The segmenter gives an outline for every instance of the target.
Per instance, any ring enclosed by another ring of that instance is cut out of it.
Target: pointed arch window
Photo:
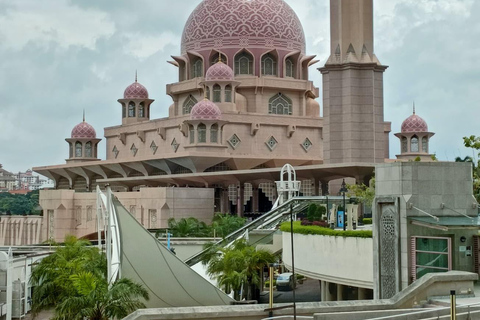
[[[422,150],[424,153],[428,153],[428,138],[426,137],[422,137]]]
[[[419,141],[417,136],[415,134],[411,139],[411,149],[410,147],[411,152],[419,152]]]
[[[72,158],[73,156],[73,145],[70,141],[69,143],[69,158]]]
[[[253,75],[253,56],[247,52],[243,51],[235,56],[235,75]]]
[[[185,101],[184,101],[182,110],[184,115],[186,114],[190,114],[191,110],[196,103],[197,103],[197,100],[191,95],[189,95]]]
[[[217,102],[217,103],[221,102],[221,89],[220,85],[216,84],[213,87],[213,102]]]
[[[195,132],[194,127],[193,125],[189,125],[189,130],[190,142],[192,145],[195,141]]]
[[[227,85],[225,88],[225,102],[232,102],[232,87],[231,85]]]
[[[408,152],[408,141],[407,137],[402,137],[401,142],[401,152],[404,153]]]
[[[142,102],[139,104],[138,113],[138,117],[142,117],[141,118],[145,117],[145,107],[144,102]]]
[[[294,78],[294,63],[292,58],[287,58],[285,63],[286,71],[286,77],[290,77]]]
[[[227,63],[227,59],[225,55],[217,52],[218,53],[214,54],[211,60],[211,65],[213,65],[219,62],[221,56],[221,61],[225,63]]]
[[[277,63],[276,59],[272,54],[268,53],[262,57],[261,66],[262,64],[262,75],[271,76],[277,76]]]
[[[203,76],[203,63],[202,59],[198,58],[197,58],[192,65],[192,78],[201,77]]]
[[[92,144],[91,142],[87,142],[85,145],[85,157],[90,157],[91,159],[92,155]]]
[[[271,98],[270,97],[269,104],[269,114],[290,115],[292,114],[292,103],[291,99],[281,93],[279,93]]]
[[[75,157],[82,157],[82,143],[80,142],[76,142],[75,145]]]
[[[217,143],[218,141],[218,124],[213,124],[210,129],[210,142],[213,143]]]
[[[135,103],[132,101],[129,102],[128,111],[128,116],[131,117],[135,117]]]
[[[198,142],[201,143],[206,143],[206,125],[202,123],[201,122],[198,126],[197,131],[198,129]]]

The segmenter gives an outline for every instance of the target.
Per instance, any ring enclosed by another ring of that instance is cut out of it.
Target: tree
[[[193,217],[187,218],[181,218],[178,222],[173,218],[168,219],[169,232],[175,237],[205,237],[209,235],[209,229],[207,225],[203,222]]]
[[[121,279],[115,282],[110,288],[108,287],[106,257],[95,247],[91,247],[89,242],[85,240],[79,240],[72,236],[67,236],[64,246],[58,247],[53,254],[45,258],[33,269],[30,281],[34,288],[32,299],[32,310],[35,316],[40,310],[55,308],[55,319],[102,320],[112,318],[121,318],[141,307],[145,307],[139,298],[148,299],[148,293],[143,287],[126,279]]]
[[[216,236],[219,236],[223,238],[235,231],[244,226],[246,222],[246,219],[235,215],[218,213],[214,216],[211,227],[214,231]]]
[[[347,185],[347,188],[350,195],[354,195],[358,200],[361,203],[363,203],[367,205],[367,206],[371,206],[375,197],[375,178],[374,176],[371,180],[370,178],[369,186],[364,185],[366,184],[356,185],[358,184],[351,185]]]
[[[250,299],[252,295],[252,287],[261,285],[260,271],[268,264],[277,261],[277,257],[268,250],[258,250],[253,246],[249,245],[245,239],[240,239],[233,242],[230,246],[220,247],[214,244],[207,244],[204,248],[208,250],[202,259],[202,263],[207,266],[207,273],[217,279],[219,285],[223,287],[224,291],[228,293],[233,290],[235,299],[239,300],[242,298]],[[243,295],[239,296],[242,289]]]

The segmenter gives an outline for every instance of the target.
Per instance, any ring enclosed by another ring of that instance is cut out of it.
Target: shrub
[[[312,224],[314,226],[324,227],[325,228],[329,226],[328,222],[324,221],[313,221]]]
[[[317,221],[321,220],[323,215],[326,213],[326,209],[324,206],[318,205],[314,203],[311,203],[309,206],[307,213],[307,219],[310,221]]]
[[[322,227],[314,226],[302,226],[300,222],[296,221],[293,226],[294,231],[292,232],[307,235],[323,235],[328,236],[349,237],[372,238],[372,230],[349,230],[345,231],[341,230],[334,230]],[[291,232],[290,222],[285,222],[281,224],[280,230],[284,232]]]
[[[372,224],[372,218],[363,218],[363,224]]]
[[[268,280],[266,280],[264,284],[265,287],[268,288],[270,284],[270,281]],[[276,280],[273,280],[273,285],[275,288],[276,284]]]
[[[303,219],[301,222],[301,225],[312,225],[312,222],[311,221],[307,219]]]

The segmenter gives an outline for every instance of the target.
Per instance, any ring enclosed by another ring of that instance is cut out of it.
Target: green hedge
[[[364,218],[363,220],[363,224],[372,224],[372,218]]]
[[[327,236],[348,237],[368,238],[372,238],[372,230],[349,230],[345,231],[341,230],[334,230],[327,228],[315,226],[302,226],[300,221],[295,221],[293,226],[295,234],[296,233],[307,235],[323,235]],[[285,222],[281,224],[280,230],[284,232],[290,232],[291,230],[290,226],[290,222]]]

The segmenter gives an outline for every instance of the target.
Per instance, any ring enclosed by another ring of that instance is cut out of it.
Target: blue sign
[[[344,212],[342,211],[337,211],[337,227],[342,228],[344,227],[344,223],[343,219],[344,217]]]

